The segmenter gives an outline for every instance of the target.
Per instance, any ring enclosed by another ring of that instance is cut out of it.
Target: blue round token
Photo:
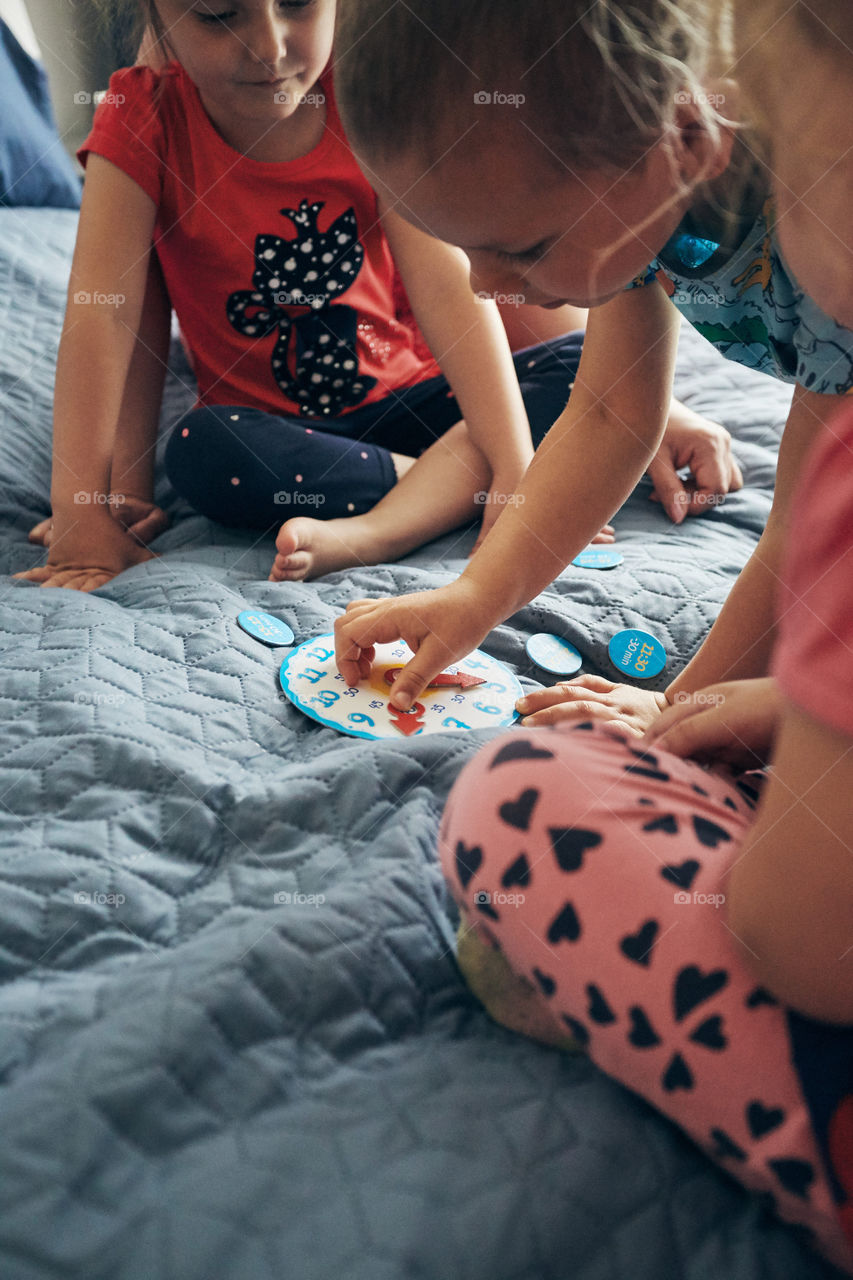
[[[270,614],[263,612],[246,610],[240,613],[237,619],[238,625],[251,637],[269,646],[289,646],[293,644],[295,639],[294,633],[286,623]]]
[[[583,659],[581,653],[567,641],[556,635],[547,633],[537,633],[529,638],[526,644],[526,650],[531,659],[543,670],[556,675],[572,675],[581,669]]]
[[[586,549],[573,559],[572,564],[578,567],[603,570],[614,568],[623,563],[624,557],[617,551],[605,548],[591,547]]]
[[[637,629],[626,629],[615,634],[609,642],[608,651],[611,662],[621,674],[630,678],[641,680],[654,678],[664,669],[667,659],[666,649],[653,635]]]

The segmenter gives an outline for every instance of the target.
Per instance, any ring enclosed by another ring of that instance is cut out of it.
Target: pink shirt
[[[841,733],[853,735],[853,406],[844,406],[813,447],[795,496],[782,585],[777,598],[778,636],[771,670],[786,696],[809,715]]]

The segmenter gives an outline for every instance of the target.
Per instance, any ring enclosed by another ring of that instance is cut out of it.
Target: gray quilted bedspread
[[[307,719],[277,695],[277,657],[236,628],[242,607],[266,608],[289,622],[300,640],[327,630],[350,597],[438,585],[459,571],[473,534],[450,536],[397,564],[340,573],[310,584],[268,584],[273,542],[220,529],[181,506],[162,481],[157,493],[175,517],[153,560],[88,596],[3,580],[0,593],[0,1267],[2,1280],[400,1280],[825,1280],[831,1272],[664,1120],[580,1057],[567,1057],[496,1027],[467,992],[454,963],[454,923],[433,850],[442,803],[461,766],[484,740],[483,733],[377,743],[345,738]],[[607,670],[606,641],[618,627],[643,623],[667,645],[670,677],[698,645],[759,534],[769,508],[776,446],[789,392],[720,360],[694,333],[685,333],[679,363],[680,395],[731,428],[748,485],[705,519],[674,529],[640,489],[617,518],[625,565],[607,574],[573,570],[486,639],[485,647],[533,683],[523,641],[535,630],[560,630],[585,653],[585,670]],[[8,574],[39,561],[25,533],[48,508],[53,370],[75,227],[73,213],[1,209],[0,214],[0,569]],[[192,399],[191,377],[176,345],[163,417],[168,425]]]

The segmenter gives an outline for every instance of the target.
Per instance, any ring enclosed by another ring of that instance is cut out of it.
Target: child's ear
[[[731,160],[740,91],[735,81],[721,78],[709,84],[704,92],[706,101],[700,104],[686,92],[679,94],[674,122],[679,138],[679,155],[682,178],[691,185],[711,181],[725,171]],[[704,122],[708,106],[713,107],[722,119],[718,131],[710,132]]]

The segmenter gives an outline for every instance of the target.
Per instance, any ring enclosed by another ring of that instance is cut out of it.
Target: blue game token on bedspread
[[[537,633],[529,638],[526,644],[526,650],[531,659],[543,670],[556,675],[572,675],[581,669],[583,659],[579,651],[567,641],[556,635],[547,633]]]
[[[615,634],[609,642],[608,651],[611,662],[623,675],[635,679],[650,679],[658,675],[666,665],[667,657],[665,648],[653,635],[637,629],[626,629]]]
[[[604,548],[596,548],[592,547],[585,550],[573,559],[572,564],[578,567],[604,570],[614,568],[623,563],[624,557],[617,551]]]
[[[251,637],[269,646],[289,646],[293,644],[295,639],[294,633],[286,623],[270,614],[257,611],[243,611],[238,616],[237,621],[239,626]]]

